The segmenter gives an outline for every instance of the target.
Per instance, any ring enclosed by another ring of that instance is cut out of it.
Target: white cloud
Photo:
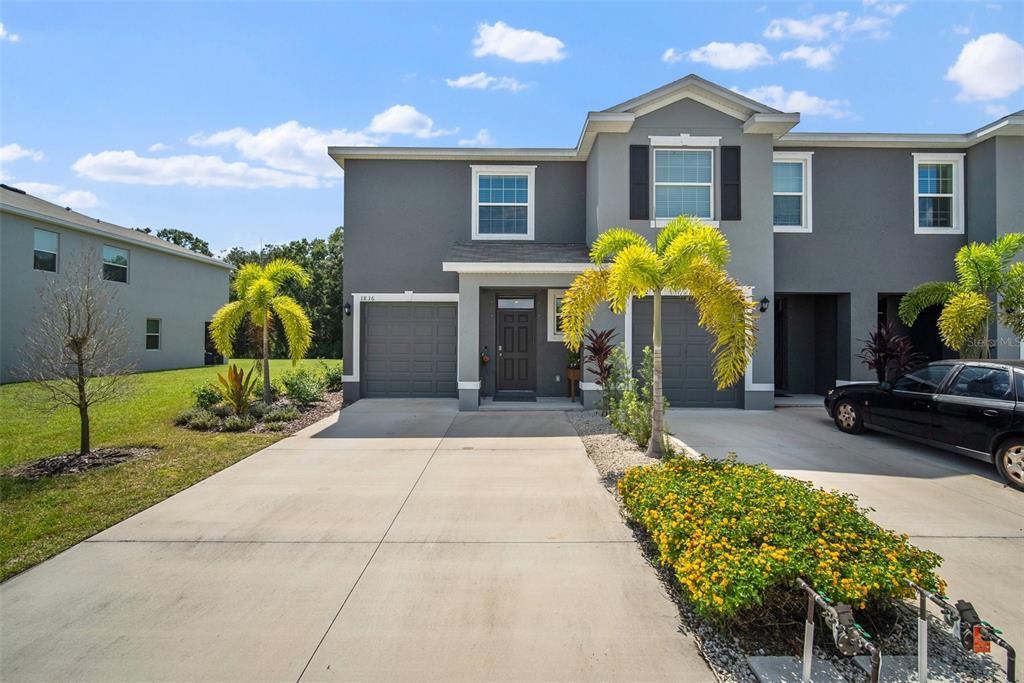
[[[767,85],[744,91],[734,86],[733,90],[745,96],[785,112],[797,112],[809,116],[824,116],[834,118],[844,118],[850,116],[849,101],[834,99],[827,99],[812,95],[802,90],[786,91],[781,85]]]
[[[14,142],[0,147],[0,164],[7,164],[25,158],[35,161],[42,161],[45,157],[41,151],[22,147]]]
[[[897,16],[907,10],[909,6],[905,3],[901,3],[883,2],[879,0],[863,0],[863,4],[891,17]]]
[[[487,129],[480,129],[474,137],[470,138],[461,139],[457,142],[461,146],[490,146],[495,144],[495,142],[491,137]]]
[[[168,145],[161,142],[157,142],[147,147],[148,151],[153,152],[169,151],[172,148]]]
[[[327,147],[331,145],[350,146],[368,146],[381,143],[381,138],[363,132],[340,129],[325,131],[303,125],[293,120],[253,133],[241,126],[209,134],[199,133],[189,136],[188,141],[192,146],[208,147],[231,146],[238,150],[244,158],[261,162],[272,168],[304,174],[334,177],[340,175],[340,169],[327,155]]]
[[[493,24],[482,23],[478,25],[478,32],[473,41],[475,57],[481,57],[492,55],[520,63],[537,62],[544,63],[561,61],[566,55],[564,43],[559,39],[534,30],[517,29],[499,21]]]
[[[970,41],[964,45],[955,64],[947,72],[945,78],[958,84],[961,90],[956,97],[956,101],[982,101],[1005,98],[1024,86],[1024,46],[1002,33],[989,33]]]
[[[969,26],[965,25],[955,25],[951,28],[953,33],[959,35],[968,35],[971,30]]]
[[[830,69],[833,65],[835,55],[842,49],[839,45],[833,45],[825,47],[816,48],[804,45],[802,45],[794,49],[781,53],[780,60],[784,61],[793,60],[798,60],[803,61],[806,67],[814,69]]]
[[[669,64],[674,64],[684,60],[684,54],[680,51],[670,47],[664,51],[661,57],[662,61]]]
[[[425,139],[455,133],[457,129],[453,130],[437,129],[434,125],[434,121],[411,105],[394,105],[386,110],[374,116],[368,128],[370,132],[382,134],[403,134]]]
[[[0,21],[0,41],[6,41],[14,43],[20,42],[20,35],[7,31],[3,23]]]
[[[105,151],[94,154],[88,154],[77,160],[72,167],[79,175],[98,181],[161,186],[187,185],[191,186],[255,188],[268,187],[280,188],[297,187],[310,189],[323,186],[321,180],[311,175],[288,173],[274,169],[253,167],[244,162],[227,162],[218,156],[184,155],[156,158],[139,156],[132,150],[118,151]]]
[[[727,70],[744,70],[773,63],[773,59],[765,47],[761,44],[746,42],[737,44],[726,42],[712,42],[704,46],[691,50],[686,55],[691,62],[706,63],[716,68]]]
[[[1001,118],[1011,113],[1008,106],[1001,104],[988,104],[983,107],[983,111],[988,115],[994,118]]]
[[[78,210],[92,208],[100,203],[95,193],[83,190],[67,190],[64,186],[54,184],[34,182],[18,182],[15,186],[28,193],[58,204]]]
[[[866,33],[875,39],[888,37],[888,29],[891,23],[891,18],[875,16],[861,16],[851,21],[848,12],[841,11],[828,14],[815,15],[807,19],[780,18],[772,20],[763,32],[764,36],[771,39],[794,39],[813,42],[824,40],[834,33],[847,37],[857,33]]]
[[[473,74],[466,75],[453,79],[446,78],[446,83],[451,87],[456,88],[489,90],[506,90],[512,92],[518,92],[529,86],[512,77],[498,77],[489,75],[485,72],[478,72]]]

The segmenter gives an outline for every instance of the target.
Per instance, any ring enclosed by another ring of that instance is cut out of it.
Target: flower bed
[[[659,563],[671,569],[684,594],[702,616],[723,622],[762,605],[773,595],[794,592],[795,578],[802,577],[832,601],[849,603],[858,608],[882,608],[912,595],[902,582],[904,576],[940,594],[945,587],[934,571],[941,561],[940,556],[909,544],[906,536],[887,531],[870,520],[851,495],[812,488],[811,484],[777,474],[764,465],[749,465],[728,461],[671,457],[660,464],[629,469],[618,485],[625,507],[656,544]]]

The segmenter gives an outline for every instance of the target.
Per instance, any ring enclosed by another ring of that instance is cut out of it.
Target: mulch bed
[[[135,447],[113,447],[96,449],[83,456],[76,452],[65,453],[13,467],[3,472],[0,476],[22,479],[35,480],[57,475],[82,473],[89,470],[107,467],[151,455],[158,452],[159,448],[139,446]]]
[[[306,406],[294,405],[301,412],[300,416],[294,420],[282,423],[283,427],[276,432],[290,435],[310,425],[315,423],[342,408],[343,394],[339,392],[326,392],[323,400]],[[261,420],[249,432],[269,432]]]

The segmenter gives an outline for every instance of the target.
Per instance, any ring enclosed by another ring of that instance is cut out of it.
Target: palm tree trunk
[[[266,406],[271,405],[271,384],[269,374],[270,370],[269,361],[269,315],[264,319],[262,339],[262,357],[263,379],[263,401]]]
[[[653,296],[653,373],[652,382],[651,435],[647,449],[647,456],[661,458],[664,454],[664,405],[662,389],[662,336],[661,313],[661,290],[655,290]]]

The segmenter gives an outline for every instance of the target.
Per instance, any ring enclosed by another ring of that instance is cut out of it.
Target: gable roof
[[[0,184],[0,211],[9,213],[30,219],[117,240],[129,242],[158,251],[195,260],[229,269],[234,268],[229,263],[203,255],[148,234],[93,218],[34,196],[16,188]]]
[[[689,98],[745,121],[755,114],[783,114],[780,110],[775,109],[693,74],[689,75],[603,110],[609,113],[633,113],[639,116],[661,108],[679,100]]]

